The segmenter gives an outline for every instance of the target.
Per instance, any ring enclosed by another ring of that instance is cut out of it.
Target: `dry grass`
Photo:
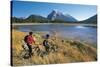
[[[81,62],[96,61],[97,59],[97,52],[96,48],[93,47],[88,45],[81,42],[74,41],[70,40],[63,40],[62,38],[52,37],[51,36],[50,41],[51,45],[53,45],[57,46],[57,51],[55,52],[51,52],[47,55],[45,55],[42,57],[37,55],[33,55],[30,59],[25,59],[20,57],[20,53],[23,49],[21,46],[23,38],[27,33],[21,32],[16,30],[12,30],[12,44],[13,58],[12,56],[13,62],[12,60],[13,65],[32,65],[47,64],[51,64],[66,63],[77,62]],[[37,41],[38,44],[42,43],[43,39],[41,36],[45,33],[37,33],[33,35],[36,37]]]

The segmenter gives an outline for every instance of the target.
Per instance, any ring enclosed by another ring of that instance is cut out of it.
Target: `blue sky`
[[[25,18],[32,14],[39,15],[46,17],[53,9],[55,9],[65,14],[69,14],[78,20],[84,20],[96,14],[97,14],[97,6],[93,5],[83,5],[69,4],[63,4],[59,3],[61,4],[54,3],[50,3],[36,2],[21,1],[13,1],[12,10],[12,16],[19,17],[25,17]]]

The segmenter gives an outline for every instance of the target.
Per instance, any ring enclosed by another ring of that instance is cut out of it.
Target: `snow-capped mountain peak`
[[[76,19],[69,15],[70,14],[65,15],[61,12],[57,10],[54,10],[46,17],[50,20],[61,20],[65,21],[69,21],[73,22],[71,21],[76,22],[77,20]]]

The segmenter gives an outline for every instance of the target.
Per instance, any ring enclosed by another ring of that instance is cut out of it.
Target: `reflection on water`
[[[76,28],[86,29],[85,28],[87,27],[81,26],[76,26]]]
[[[59,25],[18,25],[20,26],[16,26],[16,29],[26,32],[33,31],[33,32],[36,31],[40,31],[38,32],[43,31],[41,32],[45,31],[50,33],[55,32],[57,32],[58,35],[64,38],[70,39],[79,40],[90,43],[95,44],[97,43],[97,28],[96,27],[88,26],[73,26]]]

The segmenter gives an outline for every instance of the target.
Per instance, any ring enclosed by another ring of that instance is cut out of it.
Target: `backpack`
[[[27,42],[28,36],[27,34],[24,38],[24,42],[28,43]]]
[[[48,41],[49,40],[44,40],[43,43],[44,46],[49,46]]]

